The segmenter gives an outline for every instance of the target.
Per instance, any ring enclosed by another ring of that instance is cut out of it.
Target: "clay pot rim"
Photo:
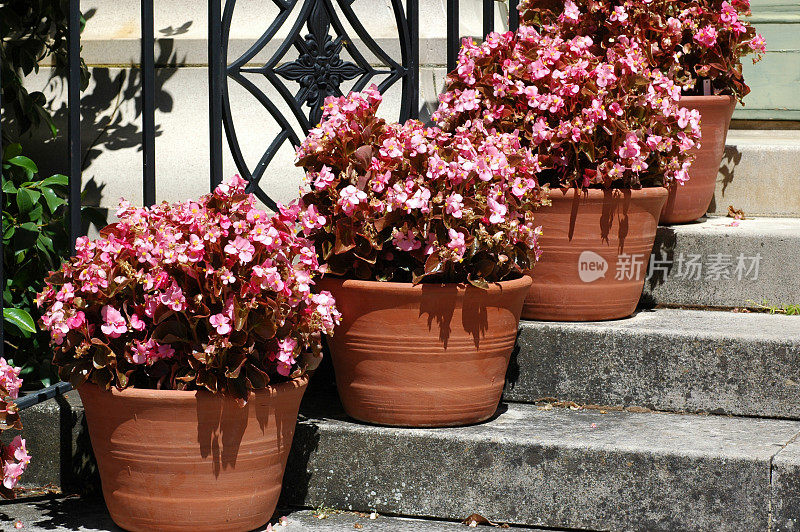
[[[682,95],[680,101],[678,102],[679,106],[682,102],[693,103],[705,102],[708,103],[717,103],[720,105],[728,105],[731,100],[736,100],[736,96],[732,95]]]
[[[667,196],[669,193],[668,189],[662,186],[655,187],[644,187],[640,189],[635,189],[625,188],[621,189],[615,188],[611,189],[595,188],[582,189],[578,191],[581,199],[603,199],[608,193],[615,194],[621,194],[628,191],[632,197],[645,198],[657,198],[663,196]],[[550,199],[556,198],[563,199],[573,199],[574,195],[568,195],[569,193],[578,190],[574,187],[567,188],[558,187],[551,188],[548,197]],[[543,207],[537,212],[546,212],[547,207]],[[561,192],[560,196],[556,193]]]
[[[205,390],[192,390],[188,391],[178,390],[163,390],[145,389],[129,387],[121,391],[114,387],[106,391],[100,389],[98,385],[87,381],[78,388],[78,392],[85,387],[88,390],[95,390],[101,393],[109,393],[114,397],[119,397],[143,399],[148,399],[158,401],[195,401],[196,397],[199,392],[212,393]],[[304,387],[308,384],[310,377],[307,373],[289,381],[267,386],[266,388],[259,390],[251,391],[249,397],[266,393],[273,394],[279,394],[294,389]],[[221,398],[234,400],[234,397],[222,395]]]
[[[433,289],[451,289],[455,285],[461,293],[469,287],[473,287],[467,283],[421,283],[416,285],[408,282],[378,281],[352,279],[326,276],[317,282],[317,286],[324,289],[324,282],[336,282],[341,284],[344,289],[366,290],[390,293],[399,291],[410,292],[420,292]],[[486,293],[500,293],[504,291],[525,290],[530,287],[532,280],[529,276],[523,275],[519,278],[490,283]]]

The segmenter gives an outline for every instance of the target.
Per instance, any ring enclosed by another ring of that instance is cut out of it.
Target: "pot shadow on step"
[[[675,250],[677,243],[677,238],[675,230],[671,227],[667,226],[659,226],[657,230],[653,249],[648,266],[648,277],[646,283],[646,287],[641,296],[637,308],[642,309],[654,309],[659,304],[653,293],[659,286],[664,284],[672,273],[675,266]]]
[[[291,450],[289,454],[276,516],[282,513],[283,509],[292,508],[305,508],[311,506],[311,501],[307,500],[309,489],[313,474],[310,462],[318,447],[320,439],[319,430],[317,426],[312,420],[301,420],[297,425]]]

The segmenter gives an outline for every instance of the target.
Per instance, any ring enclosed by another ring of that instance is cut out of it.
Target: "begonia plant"
[[[78,239],[77,254],[51,275],[37,302],[44,308],[42,324],[51,333],[54,361],[62,378],[76,387],[89,380],[105,389],[130,387],[183,390],[206,389],[246,400],[250,391],[301,375],[309,364],[306,355],[320,356],[320,333],[330,334],[339,317],[329,292],[312,293],[319,267],[312,243],[297,234],[297,210],[283,208],[273,218],[257,207],[254,197],[244,192],[245,182],[237,177],[198,200],[136,209],[123,200],[117,213],[120,221],[102,230],[100,240]]]
[[[754,53],[754,63],[761,59],[761,54],[766,51],[764,38],[744,18],[750,15],[750,0],[570,0],[564,1],[542,0],[523,0],[519,7],[522,23],[557,33],[568,39],[577,36],[590,36],[597,48],[613,47],[627,40],[637,40],[650,65],[680,85],[685,95],[722,94],[734,95],[740,100],[750,91],[742,76],[742,58]],[[710,82],[706,91],[703,86],[704,81]]]
[[[22,368],[11,366],[4,358],[0,356],[0,432],[11,429],[21,430],[22,426],[17,408],[14,402],[18,397],[22,381],[19,377]],[[31,458],[27,451],[25,439],[17,434],[7,446],[0,443],[0,469],[2,473],[2,484],[0,484],[0,496],[7,498],[15,498],[13,489],[30,462]]]
[[[448,133],[413,120],[401,124],[388,122],[375,115],[382,98],[374,87],[359,93],[326,99],[322,124],[311,132],[298,151],[298,165],[306,168],[308,186],[299,203],[304,234],[313,241],[328,273],[353,279],[407,282],[469,282],[480,287],[515,276],[532,267],[539,255],[538,238],[540,232],[534,220],[534,212],[544,197],[536,176],[539,169],[538,157],[522,146],[519,135],[513,131],[491,134],[480,125]]]
[[[485,129],[492,133],[516,134],[523,145],[532,149],[538,165],[540,183],[555,187],[574,187],[635,188],[668,185],[675,180],[682,182],[688,179],[688,168],[692,160],[689,150],[696,146],[699,135],[699,113],[679,107],[680,88],[659,71],[650,68],[644,51],[633,41],[606,50],[597,56],[592,37],[578,36],[568,39],[555,34],[541,33],[529,26],[522,26],[517,32],[491,33],[481,45],[465,39],[459,56],[457,69],[449,74],[447,91],[440,95],[440,105],[433,118],[447,131]]]

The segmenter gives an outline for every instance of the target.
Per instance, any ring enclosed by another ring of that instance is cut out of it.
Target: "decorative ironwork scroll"
[[[402,82],[402,101],[399,119],[403,121],[417,115],[419,96],[418,81],[419,77],[418,0],[395,0],[391,1],[398,30],[401,54],[400,62],[392,58],[370,35],[352,9],[353,0],[272,0],[279,11],[273,22],[256,42],[240,57],[228,63],[227,53],[235,0],[227,0],[220,21],[214,21],[215,9],[210,8],[210,32],[221,31],[221,52],[212,49],[211,70],[224,68],[224,77],[211,72],[211,114],[212,140],[218,119],[223,123],[234,160],[242,176],[250,183],[249,190],[273,210],[277,206],[261,183],[266,170],[283,144],[288,142],[297,147],[302,141],[296,133],[297,125],[305,134],[320,121],[324,99],[331,95],[341,95],[343,83],[355,80],[351,90],[362,90],[377,76],[385,76],[378,86],[382,92],[398,82]],[[269,113],[279,126],[280,132],[273,138],[254,168],[249,168],[245,162],[232,116],[228,86],[228,79],[233,80],[250,93]],[[274,54],[263,64],[253,64],[254,58],[274,41],[275,35],[294,12],[297,16],[287,36],[280,41]],[[285,116],[275,104],[246,74],[262,75],[280,96],[290,110],[290,116]],[[370,63],[346,30],[334,2],[359,41],[378,60],[378,67]],[[286,58],[293,49],[298,56],[290,60]],[[212,172],[212,185],[221,178]],[[216,147],[212,145],[212,159]]]

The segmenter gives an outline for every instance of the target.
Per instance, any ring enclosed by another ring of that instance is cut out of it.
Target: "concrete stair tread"
[[[24,526],[23,531],[79,532],[122,531],[112,521],[105,506],[101,500],[85,500],[72,497],[49,496],[47,497],[21,498],[0,503],[0,527],[4,530],[14,530],[14,523],[19,520]],[[277,512],[287,517],[286,526],[272,526],[276,532],[327,532],[361,530],[365,532],[375,531],[398,532],[444,532],[468,529],[462,523],[421,519],[415,519],[378,515],[372,520],[367,514],[329,510],[322,512],[307,510]],[[542,530],[527,527],[523,530]],[[267,529],[263,526],[260,531]],[[274,518],[273,525],[277,525]]]
[[[793,447],[800,430],[800,422],[761,419],[650,413],[578,411],[521,404],[505,404],[493,421],[469,427],[437,429],[406,429],[371,426],[349,421],[330,404],[299,424],[283,492],[292,504],[327,505],[352,509],[456,519],[477,512],[490,520],[535,526],[616,530],[765,530],[797,518],[797,487],[788,476],[800,467],[800,455]],[[771,477],[776,463],[787,475]]]
[[[753,145],[783,147],[790,148],[796,151],[800,152],[800,130],[786,129],[730,129],[726,138],[726,145],[730,146]]]

